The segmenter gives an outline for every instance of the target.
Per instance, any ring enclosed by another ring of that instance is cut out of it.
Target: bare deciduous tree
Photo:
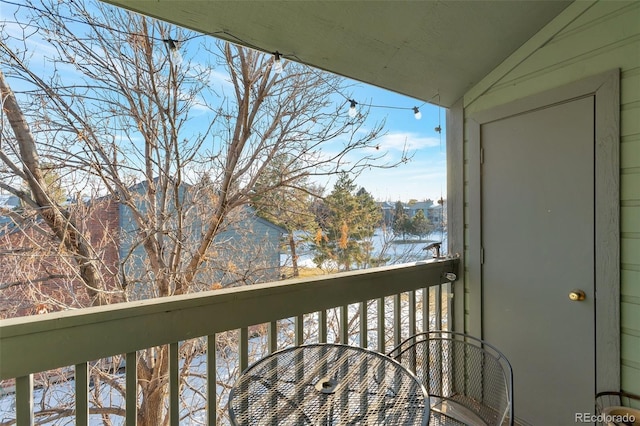
[[[240,221],[258,186],[264,194],[342,170],[355,173],[365,167],[390,167],[373,145],[383,129],[381,123],[365,128],[366,110],[353,119],[342,113],[343,107],[335,93],[349,89],[341,78],[288,62],[282,75],[274,73],[272,56],[224,43],[100,3],[44,1],[19,6],[14,21],[5,20],[0,43],[2,122],[0,145],[0,188],[21,198],[23,208],[13,212],[12,233],[29,234],[28,216],[50,242],[49,246],[32,237],[29,247],[36,246],[66,266],[68,285],[80,283],[89,297],[77,300],[89,306],[151,295],[161,297],[213,288],[220,280],[219,270],[235,277],[230,283],[247,282],[259,265],[243,265],[223,257],[219,237],[238,217]],[[139,352],[137,369],[140,400],[138,424],[155,426],[169,423],[164,401],[167,392],[168,348],[162,347]],[[115,204],[131,225],[125,231],[105,228],[95,233],[96,222],[102,226],[100,202]],[[118,368],[93,367],[93,380],[125,395],[112,373]],[[109,405],[96,394],[92,412],[101,414],[106,425],[111,415],[123,415],[119,407]],[[32,286],[48,276],[39,264],[37,273],[14,280],[11,288]],[[50,168],[74,200],[61,203],[47,173]],[[283,172],[275,179],[261,179],[275,159],[284,159]],[[117,259],[105,257],[105,246],[118,245]],[[185,373],[189,368],[191,348],[182,347]],[[46,415],[63,416],[68,412],[62,409]]]

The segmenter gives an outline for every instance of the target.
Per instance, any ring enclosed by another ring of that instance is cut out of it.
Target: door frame
[[[483,124],[563,103],[588,96],[594,96],[595,106],[594,186],[595,190],[595,274],[595,374],[596,392],[620,389],[620,264],[619,148],[620,138],[619,120],[620,110],[619,69],[607,72],[486,110],[473,113],[467,116],[468,160],[468,193],[469,219],[467,270],[465,285],[467,313],[465,332],[482,337],[482,227],[481,135],[480,131]]]

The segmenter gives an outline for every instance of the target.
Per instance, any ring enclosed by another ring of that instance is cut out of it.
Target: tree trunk
[[[168,424],[169,414],[165,407],[165,402],[168,392],[168,345],[147,349],[138,360],[137,370],[138,374],[138,384],[142,398],[137,415],[137,422],[138,426],[160,426]]]
[[[298,277],[299,275],[298,261],[298,257],[296,253],[296,243],[295,243],[293,231],[289,231],[289,244],[292,258],[293,276],[294,277]]]
[[[53,199],[52,195],[47,192],[48,187],[42,171],[34,137],[12,91],[6,82],[4,75],[0,70],[0,90],[3,108],[18,143],[24,173],[23,177],[28,185],[34,200],[40,209],[39,213],[56,236],[73,256],[79,266],[79,274],[83,281],[93,305],[101,305],[107,302],[106,297],[99,291],[104,289],[104,283],[102,275],[95,262],[98,257],[93,248],[78,229],[72,217],[67,211],[63,211]]]

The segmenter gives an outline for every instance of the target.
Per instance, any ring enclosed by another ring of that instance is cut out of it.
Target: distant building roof
[[[0,227],[3,227],[0,230],[0,234],[11,231],[12,225],[11,227],[12,221],[9,217],[4,215],[2,211],[7,211],[14,210],[15,208],[20,206],[20,201],[18,197],[14,195],[10,194],[0,194]]]
[[[383,209],[391,209],[395,208],[395,203],[393,203],[388,201],[384,201],[382,202],[378,202],[378,205]]]
[[[12,209],[17,207],[20,205],[20,201],[18,197],[14,195],[10,194],[0,194],[0,209],[6,208],[8,209]]]
[[[429,201],[430,202],[417,202],[410,205],[409,206],[410,209],[414,210],[418,210],[420,209],[425,210],[432,207],[433,206],[433,202]]]

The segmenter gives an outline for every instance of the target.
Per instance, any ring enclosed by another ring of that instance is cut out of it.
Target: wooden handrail
[[[74,365],[89,361],[230,330],[383,297],[449,282],[444,274],[457,272],[459,259],[434,260],[355,271],[305,279],[298,279],[156,299],[132,302],[0,321],[0,380],[14,378],[52,369]]]

